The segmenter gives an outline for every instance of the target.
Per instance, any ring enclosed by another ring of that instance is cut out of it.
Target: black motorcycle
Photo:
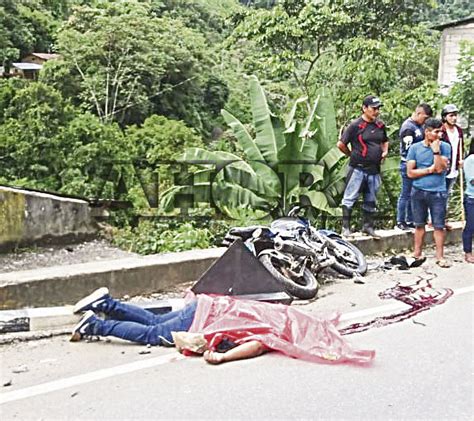
[[[319,286],[316,275],[328,266],[348,277],[365,274],[367,270],[367,264],[364,256],[357,247],[341,238],[337,233],[327,230],[318,230],[311,226],[308,220],[297,215],[301,208],[295,206],[287,216],[273,221],[270,227],[261,226],[237,227],[230,229],[224,240],[223,245],[229,246],[238,238],[242,240],[287,292],[296,297],[304,299],[314,298],[318,292]]]

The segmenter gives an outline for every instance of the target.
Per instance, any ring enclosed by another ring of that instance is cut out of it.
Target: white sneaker
[[[102,300],[109,295],[109,290],[107,287],[103,287],[96,290],[76,303],[73,309],[73,313],[78,313],[83,312],[89,310],[95,310],[100,303],[104,301]]]

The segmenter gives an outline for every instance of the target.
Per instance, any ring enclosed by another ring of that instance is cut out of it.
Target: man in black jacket
[[[343,226],[342,235],[346,237],[351,236],[351,215],[353,206],[362,192],[364,197],[362,206],[363,212],[363,226],[362,231],[378,239],[374,229],[374,224],[376,208],[376,196],[381,184],[380,169],[381,164],[388,154],[388,139],[384,123],[378,119],[382,103],[378,97],[370,95],[363,100],[361,117],[351,122],[336,145],[350,160],[346,181],[346,185],[342,202],[343,218]]]

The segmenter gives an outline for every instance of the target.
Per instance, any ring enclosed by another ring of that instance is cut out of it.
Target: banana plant
[[[210,151],[200,148],[191,148],[185,151],[180,158],[182,162],[195,165],[199,169],[193,175],[193,183],[188,186],[174,186],[163,194],[162,206],[165,211],[173,210],[176,198],[180,195],[193,195],[194,202],[212,203],[220,208],[223,213],[232,216],[250,210],[273,216],[284,214],[292,203],[303,201],[311,205],[318,213],[335,216],[340,215],[340,200],[343,190],[347,163],[341,161],[343,155],[336,146],[338,135],[333,101],[327,89],[323,88],[316,92],[315,101],[307,113],[307,98],[297,99],[285,121],[273,114],[270,109],[263,89],[256,77],[251,76],[249,83],[252,117],[253,136],[242,122],[226,110],[222,110],[222,116],[233,132],[243,152],[244,157],[221,151]],[[308,114],[304,118],[298,117],[303,114]]]

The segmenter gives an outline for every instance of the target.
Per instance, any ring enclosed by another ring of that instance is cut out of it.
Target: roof
[[[12,63],[12,66],[18,69],[23,70],[40,70],[42,67],[42,65],[34,63]]]
[[[434,26],[431,28],[438,30],[442,30],[450,27],[454,27],[467,24],[472,23],[474,22],[474,16],[470,16],[470,17],[457,20]]]
[[[32,53],[30,54],[41,59],[46,60],[55,59],[60,57],[60,55],[59,54],[51,53]]]

